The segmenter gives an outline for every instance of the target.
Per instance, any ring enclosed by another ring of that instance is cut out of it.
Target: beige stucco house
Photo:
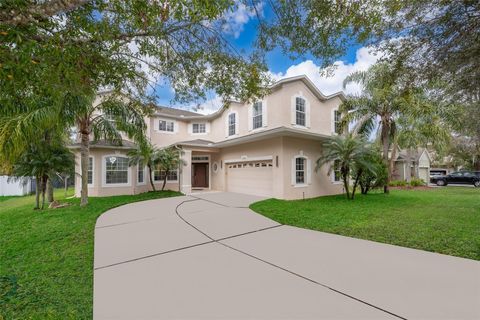
[[[329,173],[326,166],[315,172],[315,162],[321,153],[321,144],[324,139],[335,134],[341,120],[337,109],[345,97],[341,92],[325,97],[305,75],[278,81],[266,97],[253,103],[231,102],[229,106],[209,115],[203,115],[179,109],[159,107],[154,115],[147,119],[147,134],[152,143],[160,147],[174,146],[178,148],[184,163],[177,171],[169,174],[167,188],[188,194],[196,190],[212,190],[236,192],[285,199],[295,199],[342,193],[338,172]],[[90,152],[89,181],[89,196],[102,196],[140,193],[150,190],[145,166],[128,166],[127,152],[136,145],[127,141],[120,147],[100,141],[91,145]],[[163,172],[155,171],[154,176],[155,183],[161,186],[164,177]],[[80,193],[81,179],[77,174],[75,192]],[[78,149],[76,171],[80,173]]]
[[[411,159],[410,163],[411,167],[410,173],[412,178],[417,177],[423,181],[428,184],[430,181],[430,176],[431,164],[432,160],[430,154],[426,148],[420,148],[413,151],[411,155]],[[407,180],[407,165],[407,160],[408,154],[406,150],[402,150],[398,149],[397,156],[395,160],[394,177],[395,180]]]

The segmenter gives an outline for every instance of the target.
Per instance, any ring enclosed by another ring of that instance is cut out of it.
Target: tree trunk
[[[166,170],[164,179],[162,187],[161,191],[162,190],[163,192],[166,185],[167,179],[167,178],[169,171],[170,170]]]
[[[42,191],[41,189],[42,195],[42,203],[41,207],[42,211],[44,209],[45,201],[45,197],[47,182],[47,178],[45,175],[43,178],[42,176],[42,181],[41,186],[42,184]]]
[[[389,140],[389,136],[390,126],[388,121],[389,120],[382,116],[381,140],[383,151],[383,160],[386,167],[389,168],[389,159],[388,154],[390,141]],[[384,187],[384,193],[389,193],[389,185],[391,172],[388,172],[387,178]]]
[[[347,199],[350,199],[349,183],[348,178],[349,172],[349,168],[345,168],[347,169],[341,171],[343,181],[345,190],[346,191]]]
[[[392,145],[392,152],[389,161],[389,170],[388,174],[390,175],[390,180],[393,180],[394,171],[395,167],[394,168],[395,162],[395,161],[398,145],[396,138]]]
[[[152,189],[152,191],[156,191],[153,181],[152,174],[152,169],[151,165],[147,165],[149,170],[149,178]]]
[[[54,196],[53,191],[54,191],[52,182],[50,176],[47,180],[46,190],[47,194],[47,199],[48,203],[52,203],[54,200]]]
[[[88,130],[81,130],[81,147],[80,145],[81,153],[81,197],[80,206],[86,206],[88,203],[88,173],[89,151],[89,135]]]
[[[405,172],[405,176],[407,183],[410,183],[411,181],[412,171],[411,173],[412,160],[411,162],[412,152],[410,147],[408,148],[407,149],[407,155]]]
[[[359,180],[362,174],[362,170],[359,170],[359,171],[356,177],[355,178],[354,185],[353,187],[351,199],[353,200],[355,195],[356,189],[358,185]]]
[[[36,180],[35,200],[35,208],[33,209],[40,209],[40,203],[39,205],[40,197],[40,192],[41,184],[40,177],[37,176],[35,180]]]

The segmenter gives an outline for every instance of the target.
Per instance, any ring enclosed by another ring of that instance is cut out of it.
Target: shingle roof
[[[155,109],[155,113],[166,114],[164,115],[181,116],[202,116],[202,114],[197,113],[190,111],[182,109],[168,107],[162,106],[154,105]]]
[[[174,144],[179,145],[192,145],[205,146],[209,146],[215,143],[213,142],[208,140],[200,139],[196,139],[194,140],[184,141],[176,143]]]
[[[89,147],[92,148],[108,148],[129,149],[134,149],[137,147],[136,144],[130,141],[126,140],[122,140],[120,144],[116,144],[106,140],[102,139],[95,141],[90,141]],[[75,143],[71,145],[68,147],[75,149],[80,148],[81,143]]]

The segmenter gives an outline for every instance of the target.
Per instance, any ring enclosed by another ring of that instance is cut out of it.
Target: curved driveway
[[[95,233],[94,284],[94,319],[400,319],[480,319],[480,262],[340,236],[282,225],[248,210],[249,204],[262,198],[247,195],[228,193],[207,193],[134,203],[110,210],[98,218]]]

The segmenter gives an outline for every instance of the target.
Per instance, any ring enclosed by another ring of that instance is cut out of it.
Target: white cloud
[[[357,71],[365,71],[381,57],[381,54],[375,54],[371,52],[365,46],[356,51],[356,60],[352,63],[346,63],[343,61],[335,61],[334,66],[333,73],[328,76],[322,73],[320,67],[310,60],[307,60],[296,65],[291,66],[283,73],[271,73],[273,79],[278,80],[285,78],[302,75],[308,76],[324,95],[329,95],[343,90],[343,81],[350,73]],[[350,84],[344,89],[345,93],[350,94],[361,93],[361,87],[356,84]]]
[[[336,61],[334,64],[335,68],[332,74],[327,76],[322,73],[323,70],[311,60],[307,60],[298,64],[290,66],[284,73],[271,73],[272,78],[277,81],[284,78],[292,77],[302,75],[306,75],[320,90],[324,95],[329,95],[343,90],[343,80],[351,73],[357,71],[365,71],[377,61],[383,55],[370,52],[368,48],[362,47],[356,51],[356,60],[352,63],[346,63],[343,61]],[[223,105],[221,97],[215,95],[209,99],[201,103],[186,108],[202,114],[210,114],[220,109]],[[343,92],[351,94],[361,93],[361,87],[356,84],[349,84]]]
[[[263,3],[256,4],[256,9],[252,7],[239,2],[240,1],[235,1],[234,10],[228,12],[223,16],[222,21],[221,28],[224,33],[231,35],[235,38],[238,38],[244,29],[244,25],[248,23],[252,18],[256,16],[257,12],[261,15],[263,15]]]

